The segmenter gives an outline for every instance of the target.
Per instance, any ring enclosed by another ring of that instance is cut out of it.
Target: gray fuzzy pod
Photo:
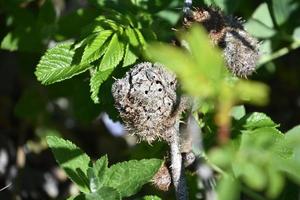
[[[258,62],[260,56],[259,53],[258,41],[243,29],[237,29],[235,30],[227,31],[224,36],[224,41],[225,45],[224,46],[223,53],[225,60],[230,71],[235,75],[239,77],[243,77],[245,78],[250,75],[255,71],[257,62]]]
[[[176,76],[159,64],[153,64],[148,62],[144,62],[136,65],[121,79],[116,80],[112,87],[112,93],[115,101],[115,105],[119,112],[122,119],[130,133],[136,135],[141,139],[150,143],[157,139],[162,139],[166,141],[170,141],[172,128],[178,119],[178,110],[180,99],[176,93],[177,85]]]
[[[257,39],[252,36],[244,29],[242,20],[234,17],[225,15],[221,10],[215,7],[203,7],[194,9],[192,16],[184,19],[184,26],[188,28],[195,22],[201,24],[206,29],[213,44],[220,47],[223,51],[223,56],[229,70],[236,76],[245,78],[250,75],[255,71],[257,62],[258,62],[260,56],[259,51],[259,43]]]

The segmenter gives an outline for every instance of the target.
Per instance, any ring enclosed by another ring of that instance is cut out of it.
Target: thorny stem
[[[173,183],[175,189],[176,197],[177,200],[187,200],[188,198],[188,194],[187,190],[185,177],[183,163],[182,156],[180,151],[179,140],[179,129],[177,124],[177,127],[172,129],[172,138],[170,142],[170,146],[171,164],[171,171]]]

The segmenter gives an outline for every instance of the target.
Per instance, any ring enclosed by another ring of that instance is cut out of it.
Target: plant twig
[[[172,129],[173,133],[172,134],[172,138],[170,142],[170,146],[171,164],[171,170],[172,178],[176,194],[176,199],[179,200],[187,200],[188,198],[188,192],[187,192],[185,176],[184,171],[182,156],[180,151],[179,140],[179,130],[177,127]]]
[[[185,149],[189,152],[185,155],[189,155],[193,154],[194,159],[193,163],[191,163],[190,167],[195,171],[198,177],[198,181],[202,182],[202,183],[204,187],[206,200],[216,200],[217,196],[215,190],[215,181],[212,168],[207,164],[203,156],[204,155],[204,151],[202,141],[203,143],[202,137],[202,133],[201,129],[198,124],[198,123],[191,113],[190,112],[187,122],[187,127],[186,127],[184,132],[183,133],[187,137],[185,138],[190,144],[190,148],[192,149]]]
[[[13,184],[11,183],[10,183],[2,188],[0,188],[0,192],[8,188]]]
[[[282,48],[275,52],[269,55],[263,56],[260,60],[258,64],[259,67],[271,61],[287,54],[292,50],[294,50],[300,47],[300,43],[299,41],[295,41],[295,42],[290,45],[290,46]]]

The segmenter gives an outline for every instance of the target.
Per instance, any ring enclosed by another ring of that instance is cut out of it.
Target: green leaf
[[[125,54],[123,62],[123,67],[126,67],[135,63],[138,58],[132,51],[130,48],[130,46],[128,43],[125,50]]]
[[[288,144],[283,134],[275,128],[273,127],[261,127],[263,128],[258,128],[252,131],[245,132],[242,136],[241,148],[245,148],[243,147],[245,141],[247,148],[251,148],[255,147],[257,149],[263,149],[268,152],[273,154],[275,160],[278,156],[279,157],[286,159],[291,157],[292,155],[292,148],[288,146]]]
[[[273,29],[274,27],[273,21],[268,7],[267,3],[263,3],[258,6],[258,7],[254,12],[252,16],[247,22],[245,25],[245,28],[254,36],[261,38],[269,38],[276,34],[276,30]]]
[[[118,35],[116,32],[112,37],[112,38],[102,59],[100,64],[99,68],[101,71],[105,71],[111,69],[113,69],[119,64],[123,57],[124,53],[124,44],[118,39]]]
[[[101,188],[95,192],[88,194],[85,195],[86,200],[121,200],[121,198],[120,194],[116,189],[109,187],[103,187]]]
[[[76,196],[72,196],[67,199],[68,200],[86,200],[85,196],[83,195],[85,194],[80,194]]]
[[[251,162],[244,162],[240,167],[244,168],[243,169],[239,169],[243,172],[239,175],[241,175],[241,177],[247,185],[253,189],[258,190],[263,190],[267,185],[267,177],[264,170],[259,166]]]
[[[89,166],[90,158],[80,149],[72,143],[71,142],[58,137],[52,136],[48,136],[47,138],[47,142],[53,153],[55,158],[58,163],[64,170],[70,179],[78,186],[80,191],[85,192],[89,192],[89,185],[87,177],[87,171]]]
[[[204,2],[208,5],[215,5],[225,12],[228,13],[232,13],[237,7],[239,3],[239,1],[233,0],[204,0]]]
[[[147,195],[149,196],[144,196],[142,200],[161,200],[161,198],[157,196],[153,196]]]
[[[38,80],[42,82],[42,84],[50,84],[68,79],[85,71],[91,67],[90,65],[73,65],[72,63],[75,52],[72,48],[73,42],[66,42],[48,50],[39,62],[36,69],[35,74]]]
[[[260,21],[256,19],[252,19],[252,18],[248,20],[246,24],[245,22],[245,29],[254,36],[260,38],[269,38],[275,35],[276,34],[276,30],[267,26]]]
[[[233,176],[228,175],[224,175],[218,183],[217,187],[218,199],[223,200],[229,199],[232,200],[237,200],[239,195],[239,189],[237,180],[232,177]]]
[[[101,188],[106,181],[105,178],[106,178],[106,174],[108,167],[108,160],[107,156],[103,156],[95,162],[93,166],[94,169],[96,173],[99,180],[99,184]]]
[[[147,44],[143,35],[140,31],[139,29],[135,28],[134,29],[135,35],[137,36],[139,43],[139,45],[143,47],[147,45]]]
[[[285,133],[285,137],[289,145],[290,146],[292,147],[300,150],[300,125],[298,125],[294,127]],[[300,157],[299,160],[300,162]]]
[[[107,172],[107,182],[105,185],[115,188],[120,192],[122,197],[128,197],[134,194],[146,183],[150,181],[162,164],[162,160],[156,159],[144,159],[139,161],[133,160],[116,164],[110,167]]]
[[[81,63],[90,63],[98,59],[103,55],[105,51],[105,47],[104,44],[107,40],[112,34],[113,32],[110,30],[103,30],[105,31],[101,31],[98,33],[92,34],[89,38],[87,42],[87,44],[84,50],[82,58]]]
[[[278,125],[272,121],[272,119],[265,114],[264,113],[254,112],[254,113],[246,115],[246,116],[241,119],[241,120],[245,120],[245,124],[243,125],[244,129],[248,130],[265,127],[275,127]]]
[[[127,37],[130,45],[131,45],[135,47],[139,46],[140,43],[139,40],[138,36],[135,30],[131,28],[126,28],[125,30],[125,34]]]
[[[19,37],[14,36],[13,32],[9,32],[3,39],[1,43],[1,48],[4,49],[11,51],[13,51],[18,50],[19,42]]]
[[[294,29],[293,36],[294,40],[300,42],[300,27],[298,27]]]
[[[269,28],[273,28],[274,26],[274,24],[268,7],[267,3],[261,3],[258,7],[254,12],[252,16],[252,18],[260,22],[264,25],[268,27]],[[250,29],[249,31],[251,31]]]
[[[288,19],[292,13],[292,12],[296,10],[299,5],[296,1],[292,0],[286,0],[282,1],[276,0],[272,0],[272,7],[274,15],[276,21],[279,26],[285,23]]]
[[[273,167],[270,167],[270,169],[266,170],[268,174],[269,179],[268,184],[267,192],[266,192],[268,197],[273,199],[277,197],[281,192],[284,186],[284,177],[279,173],[281,172],[275,171]]]
[[[98,178],[96,170],[93,168],[89,167],[87,171],[87,173],[89,181],[89,187],[91,192],[93,193],[97,191],[101,187],[100,184],[99,178]]]
[[[244,102],[250,102],[253,104],[259,105],[263,105],[267,104],[268,100],[269,89],[267,85],[264,84],[259,82],[243,80],[239,80],[235,86],[235,91],[236,99],[242,100]]]
[[[246,112],[244,105],[240,105],[238,106],[234,106],[231,111],[231,115],[234,119],[238,120],[245,116]]]
[[[99,103],[99,99],[98,95],[101,84],[110,76],[113,71],[113,69],[109,69],[105,71],[100,70],[98,71],[93,74],[92,75],[91,80],[90,78],[90,83],[91,97],[94,102],[95,103]]]
[[[286,136],[299,135],[300,137],[300,125],[298,125],[294,127],[285,133]]]

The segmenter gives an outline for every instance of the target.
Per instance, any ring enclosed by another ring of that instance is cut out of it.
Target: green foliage
[[[220,184],[220,194],[223,199],[238,199],[233,197],[231,191],[236,193],[240,190],[248,194],[248,189],[241,187],[237,187],[236,184],[240,185],[244,184],[253,190],[263,192],[269,198],[275,198],[280,194],[283,188],[287,171],[292,178],[297,181],[299,180],[299,176],[297,172],[300,166],[296,159],[294,159],[295,150],[289,143],[288,134],[281,133],[276,127],[277,126],[269,117],[262,113],[254,113],[250,115],[247,115],[237,121],[236,126],[239,126],[240,135],[229,144],[222,147],[211,150],[209,154],[210,161],[220,168],[224,173],[224,182],[226,179],[238,181],[238,183],[224,186],[221,180]],[[225,189],[221,189],[224,187],[228,187]]]
[[[47,136],[47,142],[53,153],[58,163],[64,170],[68,176],[78,187],[83,194],[73,198],[76,199],[83,199],[90,200],[97,199],[110,200],[121,199],[121,197],[128,197],[134,195],[145,184],[150,181],[162,164],[162,161],[158,159],[144,159],[139,161],[135,160],[131,160],[127,162],[118,163],[109,167],[108,166],[108,159],[106,155],[97,160],[96,162],[92,163],[90,159],[84,152],[69,141],[60,138],[55,136]]]
[[[52,107],[75,121],[77,129],[82,122],[89,123],[102,111],[111,111],[113,102],[110,98],[110,88],[114,77],[119,78],[134,64],[139,60],[144,60],[143,55],[165,65],[177,74],[183,87],[183,92],[197,98],[196,106],[193,110],[195,116],[201,116],[198,121],[202,128],[208,163],[212,165],[217,174],[217,191],[220,199],[239,199],[240,193],[252,199],[279,199],[282,191],[292,196],[290,184],[300,185],[300,129],[299,125],[284,133],[274,121],[264,113],[247,113],[247,107],[241,104],[265,105],[268,101],[269,87],[259,81],[243,80],[231,76],[224,66],[222,54],[220,50],[212,46],[205,31],[196,26],[188,31],[178,31],[179,39],[186,42],[189,48],[183,49],[169,44],[175,33],[170,29],[181,25],[180,18],[182,14],[178,8],[183,6],[180,0],[163,0],[149,1],[139,0],[123,1],[89,0],[89,6],[72,10],[61,15],[51,0],[39,1],[29,0],[10,1],[0,0],[0,12],[3,19],[1,34],[1,49],[29,53],[23,55],[28,69],[22,68],[24,59],[20,61],[21,84],[31,85],[22,92],[14,108],[15,117],[23,120],[25,125],[33,128],[36,135],[43,142],[44,135],[59,135],[56,127],[63,128]],[[92,199],[120,199],[134,195],[150,180],[163,161],[157,159],[135,160],[115,164],[109,167],[107,156],[103,156],[94,162],[81,150],[70,142],[54,136],[49,136],[47,141],[58,163],[68,176],[77,186],[81,192],[78,196],[68,198],[77,200]],[[284,60],[274,61],[300,46],[300,25],[298,21],[300,5],[299,1],[291,0],[272,0],[255,3],[251,1],[217,0],[202,0],[193,4],[213,4],[221,8],[225,13],[232,14],[236,12],[247,20],[245,27],[251,34],[262,40],[260,67],[253,78],[267,82]],[[163,159],[166,145],[160,143],[150,147],[147,143],[130,149],[129,157],[140,158],[158,157]],[[217,143],[219,128],[225,125],[230,131],[229,142],[223,144]],[[32,68],[36,63],[36,56],[40,57],[35,73],[37,79],[44,85],[62,82],[45,88],[32,84]],[[294,80],[290,79],[285,66],[276,78],[287,79],[297,85],[297,73]],[[68,104],[67,108],[61,108],[56,104],[59,99],[65,100]],[[159,200],[157,196],[139,197],[145,200]],[[75,134],[73,129],[65,128],[69,134]],[[148,42],[159,41],[148,47]],[[119,160],[122,153],[116,152]],[[110,106],[106,106],[103,102],[110,102]],[[101,107],[92,103],[102,103]],[[272,102],[278,101],[273,97]],[[26,145],[30,147],[30,141]]]
[[[156,196],[146,196],[142,199],[145,200],[160,200],[162,199]]]
[[[38,80],[45,84],[51,84],[55,82],[62,81],[70,78],[87,70],[91,66],[88,64],[83,63],[83,64],[76,65],[73,60],[74,60],[74,56],[75,52],[72,48],[73,43],[69,42],[68,43],[64,43],[57,46],[53,48],[48,50],[44,56],[41,59],[36,69],[36,75]]]
[[[68,176],[79,188],[82,192],[88,192],[89,188],[87,176],[87,170],[89,166],[90,158],[81,150],[73,144],[70,142],[54,136],[51,136],[47,137],[47,142],[53,153],[56,159],[59,164],[64,170]]]
[[[93,22],[88,26],[88,30],[81,34],[82,39],[75,43],[71,43],[71,42],[60,44],[51,49],[49,49],[41,59],[35,73],[39,81],[40,81],[44,84],[50,84],[70,78],[83,72],[92,67],[92,76],[90,80],[91,94],[91,98],[95,103],[99,103],[98,95],[101,84],[106,81],[113,71],[121,62],[124,67],[134,64],[138,57],[137,50],[143,48],[146,44],[143,36],[138,27],[135,28],[131,18],[121,16],[120,13],[112,12],[113,14],[112,20],[102,16],[95,18]]]

